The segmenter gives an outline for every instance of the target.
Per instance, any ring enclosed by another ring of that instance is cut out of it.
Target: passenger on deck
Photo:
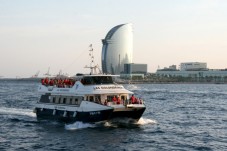
[[[104,105],[107,105],[108,101],[107,103],[107,100],[105,100]]]
[[[49,85],[52,86],[54,85],[54,80],[52,79],[50,79]]]
[[[76,81],[74,80],[72,80],[72,87],[74,85]]]
[[[138,104],[138,100],[139,99],[135,98],[133,104]]]
[[[41,80],[42,85],[45,85],[45,81],[46,80],[42,79]]]
[[[70,78],[69,83],[70,87],[72,87],[75,83],[75,81],[71,79]]]
[[[54,82],[54,84],[57,88],[58,82],[58,81],[55,77]]]
[[[100,100],[97,98],[95,98],[95,103],[101,104]]]
[[[65,78],[63,81],[64,88],[65,87],[67,87],[69,83],[68,84],[68,79]]]
[[[143,104],[143,101],[140,97],[139,100],[139,104]]]
[[[119,96],[117,98],[117,104],[121,104],[121,100]]]
[[[114,96],[112,99],[113,103],[116,104],[117,100],[118,99]]]
[[[135,98],[133,94],[132,95],[130,99],[130,101],[133,105],[135,102]]]
[[[49,84],[49,79],[47,78],[45,78],[44,82],[46,86]]]
[[[62,79],[58,79],[58,87],[62,88],[63,86]]]

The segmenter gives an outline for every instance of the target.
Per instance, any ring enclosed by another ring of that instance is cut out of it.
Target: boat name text
[[[121,86],[97,86],[93,88],[96,90],[97,89],[123,89],[123,87]]]
[[[94,112],[90,112],[90,115],[99,115],[101,113],[98,111]]]
[[[68,92],[70,90],[68,89],[59,89],[56,91],[61,91]]]

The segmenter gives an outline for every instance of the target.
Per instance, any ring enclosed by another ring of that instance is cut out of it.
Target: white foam
[[[105,122],[104,125],[106,127],[111,127],[112,126],[111,123],[107,122]]]
[[[30,109],[23,109],[13,108],[9,108],[1,107],[0,110],[0,114],[13,115],[19,115],[32,117],[36,117],[36,114],[32,112],[34,111]]]
[[[80,122],[76,122],[72,124],[66,124],[65,127],[66,130],[75,130],[87,128],[91,128],[95,127],[95,124],[86,123]]]
[[[143,125],[152,124],[156,124],[157,122],[156,121],[152,119],[148,119],[144,118],[141,117],[137,123],[139,125]]]
[[[105,122],[103,126],[106,127],[112,127],[117,128],[119,126],[115,123],[112,123],[112,121],[109,121]]]

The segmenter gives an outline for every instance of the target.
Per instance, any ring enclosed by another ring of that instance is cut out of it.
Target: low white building
[[[227,69],[225,70],[214,70],[198,71],[169,71],[157,70],[156,73],[157,75],[168,76],[175,76],[190,77],[227,77]]]
[[[180,70],[183,71],[192,71],[203,70],[207,70],[207,63],[201,62],[184,62],[186,63],[181,63],[180,66]]]
[[[180,70],[169,70],[169,68],[167,69],[158,69],[156,72],[157,75],[166,76],[173,76],[190,77],[195,77],[193,78],[200,77],[227,77],[227,69],[208,69],[207,67],[207,63],[199,62],[185,62],[180,64]]]

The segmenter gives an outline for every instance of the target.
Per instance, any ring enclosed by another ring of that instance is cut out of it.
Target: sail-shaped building
[[[106,37],[102,41],[103,45],[102,50],[102,69],[103,73],[110,74],[119,74],[123,72],[124,70],[124,64],[132,63],[133,51],[133,33],[132,26],[131,22],[126,24],[122,24],[114,27],[107,33]]]

